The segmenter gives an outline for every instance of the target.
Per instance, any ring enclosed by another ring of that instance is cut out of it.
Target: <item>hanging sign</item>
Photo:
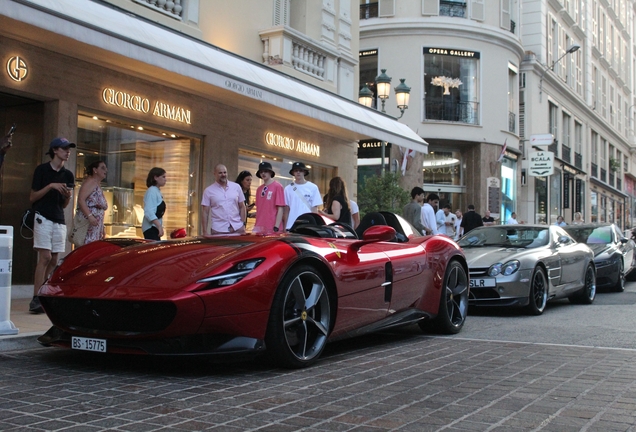
[[[529,160],[529,176],[548,176],[553,174],[554,170],[554,153],[545,151],[531,151],[528,158]]]
[[[554,138],[552,134],[537,134],[535,135],[531,135],[529,141],[530,145],[535,146],[545,146],[553,144]]]

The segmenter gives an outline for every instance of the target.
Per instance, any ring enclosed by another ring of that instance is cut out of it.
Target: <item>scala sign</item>
[[[545,151],[533,151],[529,153],[529,176],[548,176],[553,174],[554,168],[554,153]]]

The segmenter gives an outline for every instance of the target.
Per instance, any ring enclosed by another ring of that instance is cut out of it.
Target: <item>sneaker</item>
[[[37,296],[34,296],[29,305],[29,312],[35,314],[40,314],[44,312],[39,299]]]

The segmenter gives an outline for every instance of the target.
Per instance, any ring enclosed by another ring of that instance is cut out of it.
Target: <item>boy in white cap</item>
[[[318,206],[322,205],[323,201],[318,188],[315,184],[306,180],[305,177],[309,175],[309,171],[303,162],[295,162],[292,166],[290,173],[294,177],[294,181],[284,189],[285,201],[286,205],[285,212],[285,227],[288,231],[292,227],[295,221],[301,214],[312,212],[317,214]]]

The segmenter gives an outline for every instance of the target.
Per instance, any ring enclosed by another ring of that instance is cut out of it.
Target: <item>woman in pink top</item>
[[[275,175],[272,166],[269,162],[260,162],[258,170],[256,174],[258,178],[262,179],[264,183],[258,187],[256,194],[256,221],[253,230],[254,233],[267,234],[284,231],[282,223],[284,209],[285,205],[284,190],[281,184],[273,179]]]

